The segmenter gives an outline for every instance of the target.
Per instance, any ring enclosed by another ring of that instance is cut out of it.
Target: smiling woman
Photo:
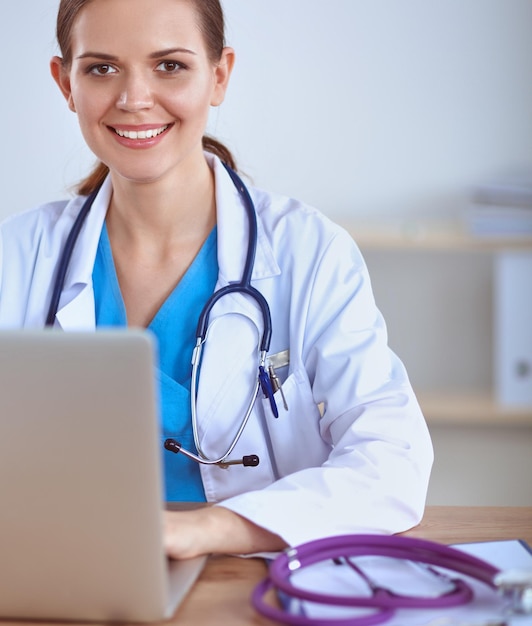
[[[84,138],[100,163],[71,201],[51,203],[2,224],[0,326],[42,327],[46,322],[68,331],[112,326],[149,328],[158,343],[158,375],[162,439],[174,438],[183,445],[163,451],[166,500],[208,502],[216,506],[167,513],[167,551],[177,559],[205,553],[270,551],[311,539],[357,531],[398,532],[416,524],[422,515],[432,458],[429,434],[403,365],[387,344],[386,327],[373,299],[366,265],[350,236],[315,209],[294,200],[245,186],[235,173],[232,157],[222,145],[204,137],[209,110],[223,103],[235,60],[235,52],[225,45],[223,17],[219,0],[60,0],[57,31],[61,54],[51,60],[51,72],[71,111],[76,114]],[[65,270],[55,305],[46,316],[58,266]],[[201,377],[191,373],[190,355],[201,353]],[[261,461],[247,468],[232,461],[250,454]],[[204,329],[200,353],[195,333],[197,326]],[[77,242],[70,246],[73,223],[79,226]],[[63,249],[71,250],[65,269]]]
[[[168,174],[177,185],[173,167],[177,161],[192,159],[203,161],[201,140],[207,123],[210,107],[219,105],[223,99],[235,56],[231,49],[217,46],[209,49],[202,30],[198,26],[198,16],[190,3],[168,0],[166,8],[144,15],[142,3],[123,0],[110,3],[76,3],[77,15],[73,22],[73,10],[60,12],[57,33],[63,57],[52,59],[52,72],[72,110],[78,113],[82,133],[90,148],[108,168],[134,180],[146,182]],[[135,149],[154,148],[140,158]],[[126,147],[126,155],[119,148]],[[103,168],[99,176],[107,173]],[[127,155],[134,157],[127,162]]]

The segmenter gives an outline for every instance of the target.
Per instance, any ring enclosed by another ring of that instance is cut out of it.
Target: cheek
[[[94,133],[95,125],[97,117],[97,111],[94,102],[87,102],[83,99],[75,100],[76,111],[78,118],[78,122],[81,130],[87,142],[90,143],[91,134]]]
[[[193,120],[194,118],[203,119],[208,113],[211,105],[212,93],[212,85],[205,83],[190,85],[187,89],[174,90],[169,90],[166,95],[166,106],[169,110],[173,110],[177,117],[182,117],[184,122],[186,119]]]
[[[101,113],[101,112],[106,105],[103,101],[102,94],[92,91],[90,93],[85,89],[80,88],[76,85],[73,85],[71,98],[81,126],[86,126],[89,120],[95,120]]]
[[[98,145],[101,140],[102,132],[103,128],[101,120],[105,110],[105,105],[96,98],[83,95],[74,93],[73,98],[79,126],[82,134],[88,146],[93,152],[98,151]]]

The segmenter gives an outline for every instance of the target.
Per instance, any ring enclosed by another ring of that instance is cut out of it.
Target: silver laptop
[[[0,331],[0,618],[111,621],[154,621],[170,617],[201,571],[205,558],[169,562],[164,555],[162,532],[163,491],[161,440],[158,425],[153,364],[154,347],[149,335],[143,331],[119,330],[67,333],[55,330],[42,331]]]

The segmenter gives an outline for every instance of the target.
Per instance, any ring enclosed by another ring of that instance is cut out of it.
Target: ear
[[[52,76],[54,79],[66,100],[71,111],[76,112],[71,89],[70,74],[66,69],[62,58],[55,56],[50,60],[50,68]]]
[[[211,106],[218,106],[223,102],[235,61],[235,53],[233,49],[229,47],[224,47],[220,60],[214,70],[214,77],[215,81],[214,85],[213,94],[211,101]]]

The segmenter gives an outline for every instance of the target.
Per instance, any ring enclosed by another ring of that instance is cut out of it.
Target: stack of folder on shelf
[[[532,174],[529,177],[483,185],[477,189],[467,214],[467,220],[470,231],[474,236],[501,237],[532,237]]]

